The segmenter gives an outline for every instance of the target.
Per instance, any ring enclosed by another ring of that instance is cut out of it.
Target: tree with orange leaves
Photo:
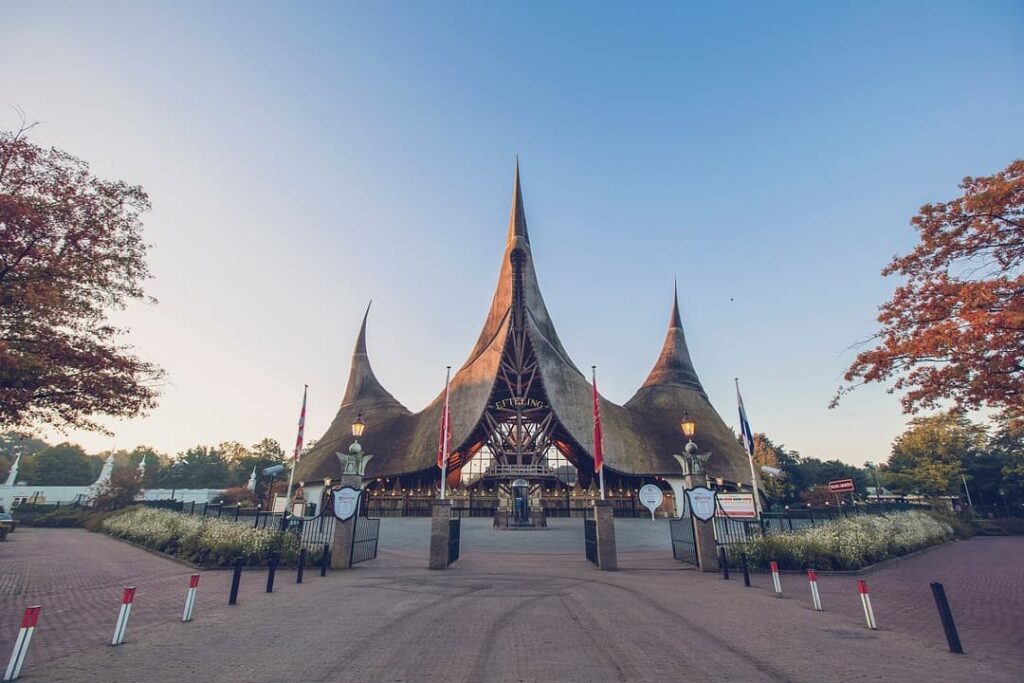
[[[883,276],[898,275],[907,279],[881,308],[878,320],[883,327],[873,338],[874,347],[859,353],[845,374],[846,381],[857,383],[840,388],[831,406],[860,383],[893,381],[889,391],[904,391],[901,401],[905,412],[936,408],[949,401],[959,409],[995,408],[1018,409],[1024,404],[1024,158],[993,175],[979,178],[965,177],[960,185],[964,195],[947,203],[926,204],[912,220],[921,242],[907,255],[895,257],[883,271]]]
[[[136,357],[123,342],[124,331],[110,324],[107,312],[146,298],[141,285],[148,275],[140,216],[150,207],[142,187],[95,177],[85,162],[58,149],[45,149],[30,142],[25,135],[32,126],[23,125],[17,132],[0,131],[0,426],[6,428],[50,426],[103,430],[95,418],[102,414],[124,417],[137,416],[155,405],[161,369]]]

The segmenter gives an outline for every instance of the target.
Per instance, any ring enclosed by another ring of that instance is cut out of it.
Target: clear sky
[[[1024,6],[1019,2],[482,3],[0,2],[0,97],[46,123],[33,136],[89,160],[95,173],[143,184],[155,205],[146,222],[156,306],[136,305],[121,316],[140,355],[160,363],[170,374],[159,408],[147,419],[112,423],[118,448],[144,443],[169,452],[223,440],[293,439],[303,382],[310,385],[307,439],[320,436],[338,407],[362,310],[373,299],[368,338],[371,361],[381,382],[414,411],[441,391],[445,364],[461,365],[483,323],[502,256],[515,155],[521,159],[526,210],[542,289],[564,344],[579,366],[599,365],[601,392],[618,403],[630,397],[658,356],[676,276],[691,354],[712,401],[729,425],[737,423],[733,379],[739,376],[752,426],[805,455],[858,463],[883,458],[905,422],[895,397],[876,387],[860,389],[831,412],[827,407],[858,342],[874,332],[876,309],[895,288],[878,271],[916,240],[908,221],[922,203],[955,197],[960,177],[993,173],[1024,153]],[[69,437],[96,451],[111,447],[109,437],[72,432]],[[0,124],[10,129],[17,119],[6,110]]]

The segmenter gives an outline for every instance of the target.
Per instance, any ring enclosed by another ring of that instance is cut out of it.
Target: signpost
[[[718,505],[716,516],[740,519],[756,519],[757,517],[753,494],[747,493],[725,493],[719,492],[717,495]]]
[[[648,484],[641,487],[639,491],[639,498],[642,505],[650,510],[652,522],[655,518],[655,510],[663,503],[663,494],[658,486],[652,484]]]
[[[716,505],[715,500],[715,491],[705,487],[695,487],[685,491],[688,498],[693,516],[702,522],[706,522],[713,518],[715,514]]]
[[[835,480],[828,482],[828,487],[829,491],[834,493],[847,492],[853,492],[855,488],[853,479],[843,479],[839,480]]]
[[[333,498],[334,504],[334,514],[338,520],[345,521],[353,517],[358,509],[360,491],[351,487],[342,487],[334,492]]]

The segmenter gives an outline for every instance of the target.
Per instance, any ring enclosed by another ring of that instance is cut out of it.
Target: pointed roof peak
[[[367,354],[366,341],[366,330],[369,310],[372,305],[372,300],[370,300],[364,314],[358,335],[356,344],[354,354]]]
[[[508,236],[508,241],[512,242],[520,237],[529,246],[529,241],[521,185],[518,154],[517,156],[515,166],[513,195],[509,221]]]
[[[669,328],[682,328],[680,312],[679,311],[677,280],[674,279],[674,287],[672,311],[670,317]]]

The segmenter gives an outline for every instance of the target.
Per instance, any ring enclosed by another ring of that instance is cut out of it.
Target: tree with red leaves
[[[1024,404],[1024,159],[1011,163],[1005,170],[984,178],[965,177],[961,184],[964,194],[951,202],[925,205],[911,221],[921,236],[919,244],[907,255],[895,257],[882,273],[906,278],[890,300],[882,306],[878,319],[883,328],[873,338],[876,347],[860,352],[845,374],[846,381],[857,383],[840,389],[831,405],[859,384],[894,380],[889,390],[905,392],[900,400],[906,413],[950,404],[962,410],[984,408],[1019,410]]]
[[[32,127],[23,125],[17,132],[0,131],[0,427],[29,429],[46,423],[59,429],[80,428],[104,431],[95,418],[100,415],[134,417],[154,407],[163,370],[136,357],[123,342],[124,331],[108,323],[108,311],[124,308],[128,301],[146,299],[141,284],[149,277],[140,216],[151,207],[142,187],[94,177],[86,162],[57,149],[45,149],[31,143],[25,135]]]

